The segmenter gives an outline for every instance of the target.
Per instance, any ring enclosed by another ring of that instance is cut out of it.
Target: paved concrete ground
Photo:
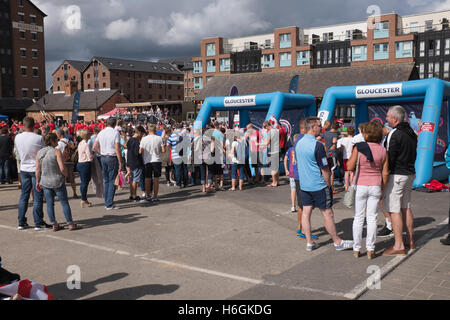
[[[416,230],[415,236],[420,246],[414,254],[402,259],[380,256],[370,261],[364,256],[356,260],[350,251],[336,252],[329,237],[324,230],[321,214],[316,209],[312,218],[314,234],[320,236],[320,248],[312,252],[305,252],[305,241],[296,237],[296,214],[290,213],[289,187],[284,179],[283,185],[276,189],[260,186],[246,189],[242,192],[220,192],[209,195],[201,194],[199,186],[181,190],[163,185],[160,205],[130,204],[126,190],[119,192],[116,199],[122,210],[106,212],[102,200],[91,197],[94,207],[81,210],[78,200],[70,200],[74,220],[84,226],[83,230],[70,232],[66,229],[55,233],[51,231],[17,230],[17,206],[19,191],[16,186],[0,186],[0,254],[5,268],[27,278],[47,285],[56,299],[333,299],[450,298],[449,277],[449,247],[438,245],[438,238],[444,235],[443,227],[437,225],[448,217],[448,193],[436,193],[430,194],[414,192],[413,197]],[[338,232],[343,239],[351,239],[352,211],[342,206],[340,193],[336,196],[335,217]],[[68,278],[67,267],[77,265],[81,272],[81,290],[68,290],[66,283]],[[385,275],[378,290],[367,290],[366,283],[375,265]],[[378,239],[376,251],[380,252],[393,244],[393,239]],[[61,207],[57,203],[56,214],[59,222],[64,222]],[[26,216],[32,224],[31,205]],[[379,227],[384,223],[380,213]]]

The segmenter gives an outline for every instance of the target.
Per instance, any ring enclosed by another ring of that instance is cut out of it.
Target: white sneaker
[[[314,243],[312,244],[307,243],[306,247],[306,251],[310,252],[318,248],[318,246],[316,242],[312,242]]]
[[[121,208],[117,206],[113,206],[113,207],[106,208],[107,211],[115,210],[119,210]]]
[[[336,250],[339,251],[345,250],[353,248],[353,241],[351,240],[342,240],[340,245],[338,245],[334,244]]]
[[[296,212],[297,211],[295,206],[291,207],[291,212]]]

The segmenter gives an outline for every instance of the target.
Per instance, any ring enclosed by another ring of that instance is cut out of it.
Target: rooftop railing
[[[415,26],[397,29],[397,35],[405,35],[417,33],[422,33],[430,31],[435,31],[450,30],[450,26],[448,22],[444,23],[438,24],[419,26]]]
[[[274,49],[275,47],[274,43],[270,43],[272,44],[254,44],[243,46],[224,47],[224,54],[239,52],[246,51],[255,50]]]

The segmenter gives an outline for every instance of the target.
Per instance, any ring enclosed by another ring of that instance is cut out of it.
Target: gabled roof
[[[85,68],[86,69],[90,62],[88,61],[84,61],[70,60],[66,60],[67,62],[77,70],[80,72],[84,72]]]
[[[168,58],[162,59],[161,59],[157,62],[163,63],[167,63],[174,64],[178,66],[179,70],[183,71],[185,70],[189,70],[193,69],[192,55],[187,57]]]
[[[65,110],[70,111],[73,109],[74,95],[68,96],[63,93],[59,94],[47,94],[27,109],[27,111],[40,111],[39,104],[43,107],[45,111],[63,111]],[[96,90],[98,91],[86,92],[81,92],[80,101],[80,110],[97,110],[119,91],[117,90],[110,90],[104,91]]]
[[[173,74],[178,75],[182,75],[183,73],[175,67],[168,63],[164,63],[143,61],[139,61],[123,59],[102,57],[93,57],[90,63],[94,60],[97,60],[110,70],[133,71],[139,72],[160,73]]]
[[[33,1],[27,0],[32,6],[40,12],[43,16],[43,17],[47,17],[47,15],[32,2]]]
[[[84,71],[90,63],[90,61],[86,61],[70,60],[64,60],[52,74],[52,76],[57,72],[62,65],[66,62],[76,69],[78,71],[81,73],[84,72]]]
[[[233,85],[237,86],[240,95],[267,93],[279,91],[282,92],[288,92],[291,80],[294,76],[299,75],[298,93],[310,94],[316,97],[323,97],[325,90],[330,87],[335,86],[344,86],[363,85],[394,82],[399,82],[418,79],[418,73],[416,68],[413,63],[401,63],[399,64],[360,66],[327,68],[270,72],[249,73],[225,75],[214,76],[208,83],[195,97],[196,100],[203,100],[208,97],[213,96],[228,96]]]

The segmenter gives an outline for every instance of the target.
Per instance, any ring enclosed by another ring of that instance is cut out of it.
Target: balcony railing
[[[220,65],[220,71],[222,72],[226,72],[231,71],[231,65]]]
[[[439,24],[435,24],[427,26],[416,26],[404,28],[401,28],[397,29],[397,35],[406,35],[416,33],[423,33],[429,31],[435,31],[450,30],[450,26],[449,23],[443,23]]]
[[[225,47],[224,50],[224,54],[239,52],[254,50],[261,50],[270,49],[274,49],[274,45],[272,42],[269,46],[269,44],[259,44],[256,46],[249,46],[251,47],[241,46]]]
[[[194,67],[194,69],[193,73],[196,74],[201,74],[203,72],[203,68],[201,66],[199,67]]]
[[[343,41],[362,40],[366,40],[367,38],[367,32],[354,32],[350,37],[346,35],[335,35],[331,38],[320,36],[312,38],[312,35],[310,35],[308,41],[306,42],[305,40],[304,45],[306,45],[320,43],[327,43]]]
[[[274,68],[275,66],[275,62],[274,60],[270,60],[268,61],[262,61],[261,66],[263,69],[268,68]]]

